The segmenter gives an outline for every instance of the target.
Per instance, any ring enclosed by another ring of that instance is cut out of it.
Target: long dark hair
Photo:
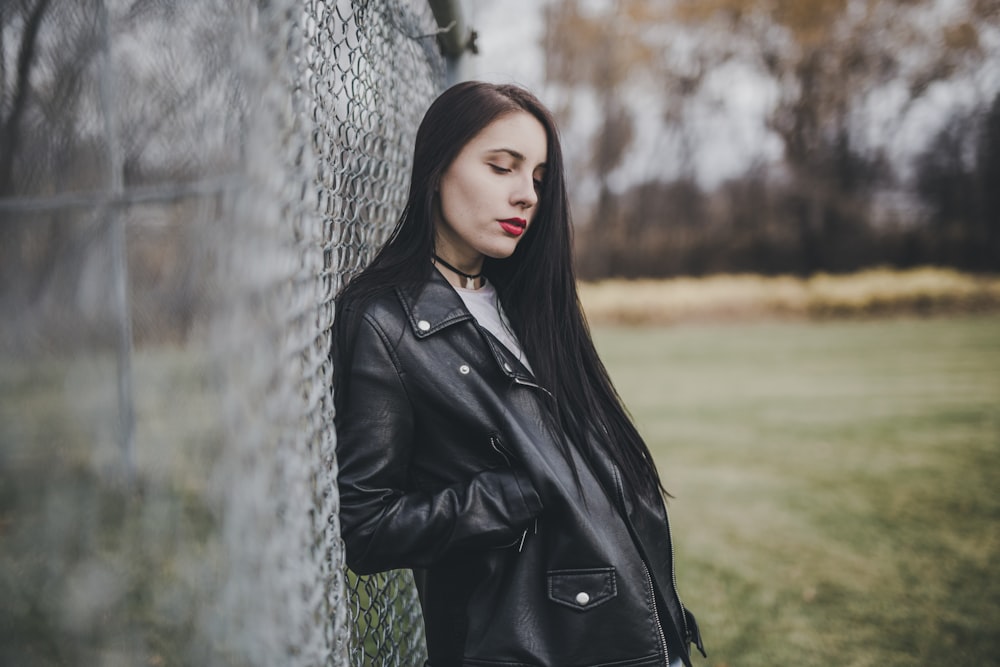
[[[347,360],[366,302],[398,285],[424,282],[433,270],[435,198],[439,179],[464,146],[483,129],[504,114],[520,111],[531,113],[547,131],[547,165],[534,220],[510,257],[502,259],[485,258],[483,272],[494,285],[539,384],[551,392],[550,417],[587,456],[595,454],[585,448],[601,447],[620,467],[631,491],[652,495],[663,489],[648,449],[638,433],[597,354],[578,299],[572,257],[572,229],[559,136],[552,114],[529,92],[519,86],[472,82],[462,82],[445,91],[431,104],[417,132],[408,201],[390,237],[369,266],[343,289],[337,300],[337,327],[342,338],[339,357]],[[568,457],[568,442],[558,442]]]

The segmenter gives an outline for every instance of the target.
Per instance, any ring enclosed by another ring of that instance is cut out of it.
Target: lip
[[[499,220],[498,222],[505,232],[516,237],[524,233],[527,225],[527,221],[521,218],[508,218],[510,219]]]

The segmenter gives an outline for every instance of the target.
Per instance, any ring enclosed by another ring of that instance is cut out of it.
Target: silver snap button
[[[416,324],[420,330],[425,332],[429,330],[431,326],[429,322],[425,320],[421,320]]]
[[[470,371],[470,367],[464,364],[459,367],[459,372],[462,374],[468,374]]]
[[[576,596],[575,600],[580,606],[584,606],[589,603],[590,597],[588,593],[584,592],[579,592]]]

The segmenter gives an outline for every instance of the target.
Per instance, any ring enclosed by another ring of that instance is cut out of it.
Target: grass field
[[[682,597],[698,615],[706,640],[710,667],[1000,666],[1000,340],[1000,314],[961,317],[759,320],[652,327],[598,326],[594,332],[601,354],[655,454],[674,500],[670,503],[678,550],[678,576]],[[164,348],[136,353],[137,465],[144,478],[139,497],[101,481],[121,458],[113,437],[116,420],[113,358],[53,359],[43,364],[0,363],[0,472],[0,549],[0,665],[139,664],[128,656],[147,655],[142,664],[230,664],[190,657],[223,654],[204,618],[226,564],[218,503],[207,491],[222,435],[201,355]],[[99,649],[113,656],[103,663],[93,658]]]
[[[738,667],[1000,665],[1000,384],[1000,316],[975,317],[632,328],[598,327],[594,333],[602,356],[657,459],[669,491],[677,497],[669,503],[677,543],[680,593],[699,618],[709,653],[708,665]]]

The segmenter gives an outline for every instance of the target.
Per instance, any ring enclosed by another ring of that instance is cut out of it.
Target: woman
[[[469,82],[450,88],[431,105],[418,131],[409,199],[395,231],[368,268],[347,286],[339,298],[334,339],[341,525],[349,566],[358,574],[412,567],[423,609],[430,665],[632,666],[690,664],[688,644],[702,645],[694,617],[681,605],[674,582],[672,545],[658,476],[647,449],[627,415],[595,351],[577,299],[571,256],[571,231],[560,144],[552,117],[535,97],[518,87]]]

